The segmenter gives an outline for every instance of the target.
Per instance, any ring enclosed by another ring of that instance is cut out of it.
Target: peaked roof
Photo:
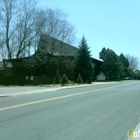
[[[0,70],[4,70],[3,63],[4,62],[0,61]]]
[[[36,53],[39,53],[43,51],[44,54],[44,52],[46,53],[56,55],[72,56],[75,56],[77,54],[78,48],[75,47],[64,42],[50,36],[46,34],[42,34],[40,38],[39,44],[38,47],[38,51],[37,49]]]
[[[37,50],[31,57],[33,57],[37,55],[40,56],[48,54],[49,56],[49,54],[58,57],[56,56],[60,57],[59,56],[73,57],[77,55],[79,48],[73,46],[61,41],[50,36],[46,34],[42,34],[40,37],[38,48]],[[99,66],[101,66],[103,63],[103,61],[93,58],[92,57],[92,62]],[[18,58],[18,60],[27,59],[30,57],[22,57],[24,58]],[[13,58],[15,59],[11,59],[13,60],[17,60],[17,58]],[[9,64],[8,66],[11,67],[13,66]],[[55,50],[52,50],[53,49]]]
[[[40,38],[39,44],[38,47],[38,51],[37,49],[36,53],[43,53],[41,52],[45,53],[52,54],[51,50],[52,51],[53,51],[53,56],[54,55],[59,56],[59,55],[66,56],[76,56],[79,48],[73,46],[61,41],[50,36],[46,34],[42,34]],[[103,62],[97,59],[93,58],[92,57],[92,62],[93,62],[98,65],[102,65],[103,63]],[[53,48],[54,50],[52,50]]]

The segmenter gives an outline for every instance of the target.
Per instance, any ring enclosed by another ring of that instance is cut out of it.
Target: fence
[[[54,79],[53,77],[41,76],[10,76],[8,77],[4,76],[0,76],[0,85],[22,85],[20,86],[27,85],[32,85],[47,84],[52,84],[54,80]]]

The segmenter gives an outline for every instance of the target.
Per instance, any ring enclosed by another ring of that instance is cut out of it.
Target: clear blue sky
[[[79,40],[82,38],[83,34],[84,34],[87,40],[87,42],[90,47],[91,52],[93,57],[98,59],[99,57],[99,53],[103,47],[109,48],[113,50],[118,54],[120,54],[120,53],[133,55],[139,58],[140,58],[140,0],[39,0],[39,6],[54,8],[52,9],[58,8],[62,9],[64,12],[68,13],[69,16],[68,20],[75,25],[77,31],[76,35]],[[78,43],[79,42],[77,42],[76,47]]]

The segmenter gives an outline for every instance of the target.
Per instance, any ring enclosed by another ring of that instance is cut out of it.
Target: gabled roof
[[[40,39],[37,52],[35,53],[39,53],[43,51],[43,53],[46,53],[56,55],[71,56],[75,56],[77,54],[78,50],[78,48],[68,44],[62,41],[52,37],[46,34],[42,34],[40,37]]]
[[[4,62],[0,61],[0,70],[4,70],[3,63]]]
[[[36,56],[40,57],[48,55],[55,57],[60,57],[58,56],[65,57],[75,57],[77,55],[79,48],[73,46],[61,41],[50,36],[46,34],[42,34],[40,37],[40,41],[39,42],[37,51],[30,57],[34,57]],[[96,65],[101,66],[103,63],[103,61],[93,58],[92,57],[92,62]],[[11,59],[15,61],[18,60],[19,62],[26,59],[27,60],[30,58],[28,57],[25,57],[21,58],[17,58]],[[51,54],[51,49],[54,42],[55,48],[53,54]],[[12,67],[11,64],[10,67]]]
[[[105,76],[106,75],[102,72],[97,76],[101,75]]]
[[[103,61],[93,58],[92,57],[92,62],[97,65],[100,66],[103,64]]]
[[[58,56],[76,56],[79,49],[79,48],[73,46],[61,41],[50,36],[46,34],[42,34],[40,38],[38,49],[36,53],[36,54],[41,52],[51,54],[51,47],[53,47],[52,45],[54,42],[54,50],[53,55]],[[103,61],[93,58],[92,57],[92,62],[96,64],[97,65],[101,66],[103,63]]]
[[[10,68],[13,67],[12,63],[10,62],[9,61],[6,67]]]

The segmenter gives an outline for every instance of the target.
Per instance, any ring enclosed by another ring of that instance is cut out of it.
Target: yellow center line
[[[56,97],[45,99],[31,102],[20,104],[15,105],[11,106],[7,106],[7,107],[0,108],[0,112],[1,111],[17,108],[27,106],[36,104],[46,102],[57,100],[66,98],[80,95],[89,93],[94,92],[102,91],[114,88],[119,87],[120,87],[124,86],[129,85],[134,83],[127,83],[127,84],[120,85],[118,86],[114,86],[102,89],[97,90],[93,90],[84,92],[80,92],[67,95]],[[135,83],[137,82],[133,82]]]

